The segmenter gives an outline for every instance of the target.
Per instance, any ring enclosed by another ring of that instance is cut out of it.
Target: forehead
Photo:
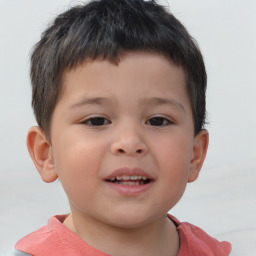
[[[135,79],[144,76],[144,80],[149,80],[153,79],[158,81],[166,79],[166,82],[172,83],[175,79],[179,78],[182,85],[186,86],[186,79],[184,69],[180,66],[174,64],[172,60],[163,54],[154,52],[142,51],[137,51],[133,52],[124,52],[120,54],[118,60],[113,60],[98,58],[91,60],[85,60],[80,64],[68,70],[64,70],[62,78],[64,88],[74,83],[75,80],[81,80],[79,79],[88,80],[98,80],[104,77],[110,79],[112,75],[119,76],[115,79],[117,79],[121,76]],[[157,88],[158,82],[155,82]]]
[[[63,74],[63,85],[61,99],[64,95],[66,100],[72,98],[76,101],[82,100],[85,96],[90,98],[102,96],[108,98],[120,98],[121,101],[127,99],[128,95],[133,98],[139,97],[142,98],[160,98],[164,95],[170,94],[169,96],[178,97],[180,101],[184,101],[184,98],[188,99],[186,89],[186,81],[184,72],[182,68],[176,65],[169,59],[162,54],[145,52],[134,52],[123,54],[118,63],[114,63],[107,60],[98,59],[85,61],[74,69],[68,70]]]

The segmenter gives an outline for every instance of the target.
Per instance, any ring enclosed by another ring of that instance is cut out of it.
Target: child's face
[[[185,79],[184,72],[161,55],[150,53],[136,53],[126,54],[121,60],[119,65],[115,65],[106,60],[98,60],[87,62],[75,69],[64,74],[64,90],[53,114],[51,128],[51,147],[54,167],[69,199],[73,216],[82,216],[86,219],[121,227],[137,227],[149,223],[166,215],[167,211],[175,205],[184,192],[187,182],[196,179],[198,171],[193,166],[195,151],[195,139],[191,107],[185,87]]]

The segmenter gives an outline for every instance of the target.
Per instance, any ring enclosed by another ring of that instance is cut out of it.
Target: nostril
[[[140,154],[144,151],[142,149],[139,149],[134,152]],[[118,149],[118,152],[121,153],[125,153],[126,151],[122,149]]]

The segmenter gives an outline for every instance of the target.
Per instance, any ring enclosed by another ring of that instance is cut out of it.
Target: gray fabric
[[[24,252],[17,250],[13,250],[11,254],[8,256],[33,256],[30,254],[28,254]]]

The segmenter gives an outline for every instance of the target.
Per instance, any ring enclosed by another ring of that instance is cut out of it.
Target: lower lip
[[[152,181],[146,184],[140,185],[123,185],[115,183],[105,181],[106,184],[112,189],[116,191],[122,195],[127,196],[135,196],[144,193],[150,189],[152,187],[153,183]]]

